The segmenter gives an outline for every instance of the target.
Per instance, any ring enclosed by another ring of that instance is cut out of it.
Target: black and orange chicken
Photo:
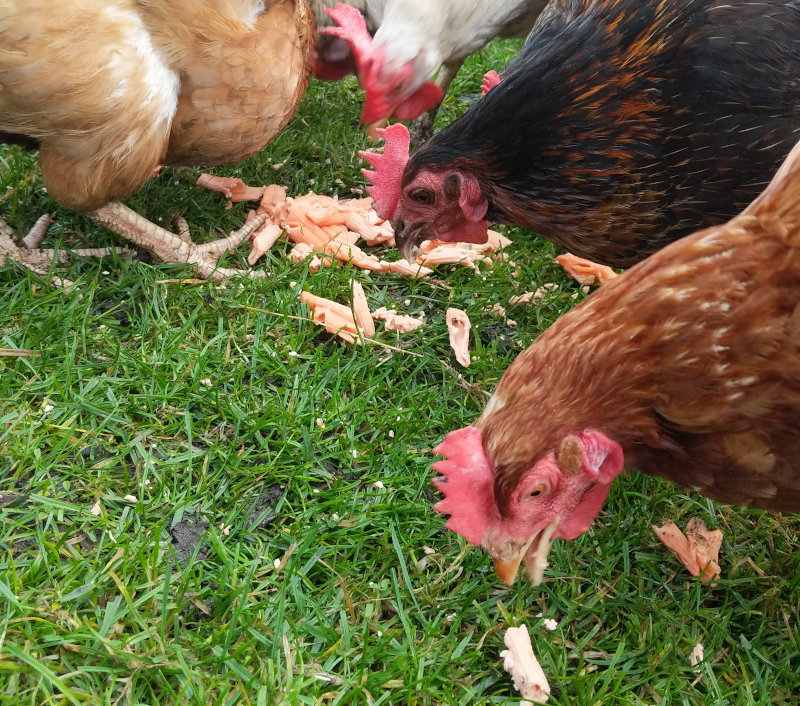
[[[486,96],[408,157],[401,126],[388,135],[397,144],[385,146],[393,158],[369,175],[384,217],[404,223],[398,240],[407,253],[423,237],[485,243],[487,222],[522,225],[577,255],[624,268],[699,228],[721,223],[738,213],[763,189],[800,134],[800,4],[792,0],[680,0],[553,0],[539,17],[520,55],[508,65]]]

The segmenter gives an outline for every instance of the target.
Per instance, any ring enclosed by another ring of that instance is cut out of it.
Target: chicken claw
[[[265,222],[266,216],[262,214],[253,218],[238,230],[234,231],[227,237],[203,244],[196,244],[192,241],[185,223],[179,225],[179,234],[172,233],[146,219],[120,202],[112,202],[97,210],[84,213],[87,217],[106,228],[152,253],[166,263],[191,264],[199,276],[219,282],[231,276],[263,277],[267,274],[262,271],[248,271],[231,268],[217,267],[217,260],[224,252],[234,249]]]
[[[4,220],[0,217],[0,264],[12,261],[43,277],[50,276],[54,286],[66,288],[75,283],[56,275],[49,275],[53,265],[65,265],[68,261],[68,253],[54,249],[38,249],[52,222],[52,216],[44,213],[34,224],[26,236],[17,245],[17,236]],[[128,248],[86,248],[73,250],[72,253],[79,256],[94,257],[103,257],[113,252],[122,256],[132,253]]]

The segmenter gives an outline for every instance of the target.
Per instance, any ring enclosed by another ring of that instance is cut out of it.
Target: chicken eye
[[[414,188],[409,194],[410,198],[416,202],[425,205],[430,205],[434,203],[435,199],[435,195],[431,190],[424,188]]]
[[[533,498],[538,497],[544,494],[547,490],[547,486],[543,483],[539,483],[530,491],[529,497]]]

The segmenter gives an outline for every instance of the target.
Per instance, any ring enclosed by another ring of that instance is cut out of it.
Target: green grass
[[[506,625],[526,623],[553,690],[552,704],[797,704],[800,691],[800,555],[797,551],[798,518],[724,507],[658,479],[632,474],[618,480],[601,515],[587,534],[572,542],[556,542],[544,585],[505,587],[496,580],[486,556],[443,528],[444,518],[432,512],[431,448],[449,431],[472,421],[513,356],[584,295],[552,263],[551,245],[511,228],[513,265],[500,264],[479,274],[445,268],[430,284],[343,267],[312,273],[284,258],[285,243],[265,258],[269,279],[224,284],[167,282],[192,275],[189,269],[120,259],[75,259],[65,273],[80,286],[67,293],[10,264],[0,270],[0,347],[32,350],[32,357],[0,356],[0,704],[515,704],[519,701],[498,657]],[[358,122],[360,94],[353,80],[333,85],[312,84],[299,115],[263,154],[217,174],[237,174],[253,184],[281,181],[294,193],[309,189],[346,196],[363,187],[356,150],[368,146]],[[398,348],[344,346],[312,324],[296,295],[303,288],[344,301],[353,276],[363,283],[372,307],[389,303],[407,313],[425,312],[428,326],[407,335],[378,331],[379,339]],[[21,232],[46,210],[58,216],[47,242],[67,247],[119,241],[77,215],[55,207],[43,192],[34,157],[7,147],[0,152],[0,214]],[[224,210],[224,199],[193,186],[199,170],[166,170],[128,203],[153,219],[185,214],[198,240],[240,226],[246,206]],[[690,577],[655,539],[649,524],[667,518],[682,525],[695,514],[724,532],[723,577],[713,589]],[[444,105],[442,122],[464,110],[463,94],[477,92],[483,70],[503,64],[511,45],[498,43],[469,61]],[[474,325],[472,367],[461,370],[450,353],[443,318],[447,304],[466,308]],[[534,305],[508,310],[518,326],[510,327],[486,308],[550,281],[559,287]],[[707,658],[700,668],[690,668],[688,654],[700,640]],[[555,632],[544,630],[540,614],[560,622]],[[225,262],[242,266],[246,246]]]

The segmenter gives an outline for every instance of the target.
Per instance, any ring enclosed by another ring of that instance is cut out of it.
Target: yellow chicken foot
[[[234,249],[265,221],[266,216],[262,215],[257,216],[238,230],[233,232],[227,237],[203,244],[195,244],[191,239],[185,221],[179,221],[178,235],[166,230],[146,219],[120,202],[112,202],[97,210],[83,213],[90,219],[128,240],[152,253],[165,262],[179,264],[191,264],[200,277],[220,281],[232,276],[265,277],[266,273],[262,271],[244,270],[217,267],[217,260],[224,252]]]
[[[70,287],[74,282],[49,273],[54,265],[65,265],[68,261],[68,253],[62,250],[50,249],[38,249],[52,222],[52,216],[45,214],[39,218],[18,246],[15,232],[0,217],[0,264],[12,261],[43,277],[50,276],[53,284],[59,287]],[[85,248],[72,250],[72,254],[88,257],[103,257],[114,252],[120,255],[129,255],[132,251],[127,248]]]

